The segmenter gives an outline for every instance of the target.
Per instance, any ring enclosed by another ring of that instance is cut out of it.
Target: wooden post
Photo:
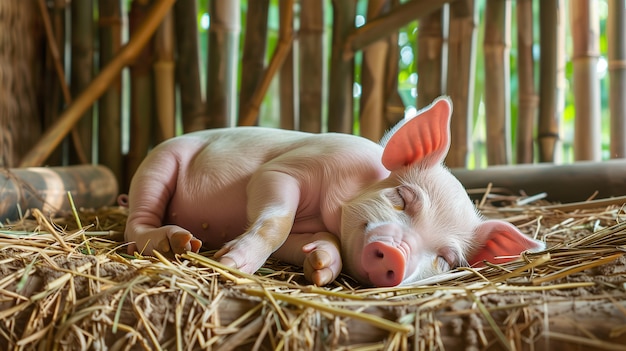
[[[330,63],[329,94],[328,131],[335,132],[352,133],[353,129],[353,90],[354,62],[351,56],[347,58],[343,56],[346,45],[346,40],[348,36],[354,29],[354,24],[356,12],[356,3],[352,1],[333,0],[333,22],[332,49]]]
[[[155,84],[154,88],[156,113],[157,120],[155,134],[155,144],[175,136],[176,114],[175,82],[174,43],[174,20],[172,10],[164,18],[161,24],[155,34],[154,42],[155,50],[155,61],[153,65],[154,79]]]
[[[197,18],[197,0],[177,0],[174,6],[176,45],[177,55],[176,68],[176,77],[180,93],[180,105],[182,120],[183,132],[189,132],[204,129],[208,126],[206,107],[201,87],[200,60],[197,20],[189,20]]]
[[[540,93],[538,138],[540,162],[558,162],[561,156],[560,148],[561,144],[560,135],[560,120],[562,115],[563,97],[563,78],[564,72],[559,72],[559,68],[563,68],[564,57],[561,53],[564,49],[564,22],[564,10],[562,0],[541,0],[540,5],[540,48],[542,55],[540,61]]]
[[[267,30],[269,6],[269,0],[258,0],[248,2],[248,10],[246,20],[246,27],[241,66],[241,84],[239,96],[239,113],[242,115],[251,108],[251,101],[262,80],[265,67],[265,60],[267,43]],[[251,124],[258,125],[258,108],[250,114]]]
[[[279,80],[280,112],[280,123],[279,125],[281,129],[293,130],[297,129],[297,122],[299,118],[298,114],[299,110],[297,107],[299,104],[298,100],[299,92],[298,76],[296,74],[296,62],[298,44],[299,40],[296,36],[290,46],[286,56],[280,68],[278,79]],[[287,12],[292,13],[294,4],[290,2],[279,2],[279,12],[283,18]],[[292,15],[290,23],[284,23],[287,27],[293,29],[294,24]],[[307,66],[304,70],[308,69]]]
[[[241,9],[239,0],[224,1],[214,0],[209,2],[209,10],[211,21],[208,35],[207,92],[206,101],[210,128],[233,126],[236,119],[237,87],[237,78],[239,58],[239,36],[241,23],[240,14]]]
[[[475,65],[475,50],[477,19],[474,0],[460,0],[450,5],[450,16],[448,50],[447,92],[454,104],[451,126],[451,147],[445,162],[450,167],[465,167],[471,144],[470,139],[473,105]]]
[[[447,80],[446,76],[447,70],[447,56],[443,57],[444,49],[447,53],[447,22],[445,28],[443,22],[444,10],[440,9],[431,14],[419,19],[418,44],[417,67],[418,76],[417,89],[417,107],[422,108],[430,104],[435,99],[443,94],[446,89],[444,84]],[[446,34],[444,39],[444,29]]]
[[[518,60],[518,116],[516,132],[516,163],[532,163],[534,159],[534,136],[535,122],[539,102],[535,87],[533,49],[533,19],[532,0],[517,0],[517,38]]]
[[[609,10],[607,24],[608,50],[608,59],[610,90],[609,95],[610,121],[610,158],[622,158],[626,157],[626,98],[626,52],[626,5],[624,0],[608,0]]]
[[[381,39],[364,48],[363,55],[361,74],[362,95],[360,101],[360,135],[371,140],[376,141],[380,140],[386,128],[383,118],[386,105],[385,92],[386,69],[387,53],[391,50],[397,50],[397,45],[391,45],[386,39]],[[371,0],[368,2],[367,15],[368,21],[372,20],[388,12],[391,7],[391,0]]]
[[[327,80],[325,77],[327,68],[324,41],[325,23],[324,25],[325,2],[316,0],[300,0],[301,6],[299,37],[298,45],[300,65],[299,87],[300,91],[299,102],[299,129],[308,132],[322,132],[322,119],[324,87]]]
[[[597,5],[595,0],[571,0],[569,5],[570,9],[571,28],[573,43],[573,51],[572,60],[574,71],[573,81],[574,103],[576,111],[575,121],[574,154],[575,160],[601,160],[601,114],[600,83],[597,70],[597,65],[600,54],[599,49],[600,32],[599,27],[599,19],[595,10]]]
[[[122,97],[121,76],[119,72],[113,79],[99,101],[98,108],[98,163],[107,167],[115,174],[118,184],[122,185],[123,173],[122,143],[121,132],[121,116],[122,112],[121,105]],[[122,34],[121,29],[122,25],[121,0],[112,0],[108,1],[99,1],[99,27],[100,49],[99,69],[103,71],[121,49]]]
[[[485,19],[484,55],[485,65],[485,101],[487,160],[489,165],[509,164],[511,158],[510,95],[510,37],[511,15],[511,2],[502,0],[488,0],[486,4]]]

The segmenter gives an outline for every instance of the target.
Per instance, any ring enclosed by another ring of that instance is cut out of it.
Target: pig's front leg
[[[252,177],[247,188],[247,213],[250,224],[249,228],[237,238],[225,244],[215,255],[220,262],[228,266],[233,267],[248,273],[254,273],[262,266],[271,254],[283,245],[290,233],[298,206],[300,195],[299,182],[291,176],[280,171],[259,169]]]
[[[288,263],[303,266],[305,278],[309,281],[318,286],[323,286],[328,284],[335,280],[341,272],[342,268],[342,262],[340,252],[340,243],[338,238],[333,234],[326,232],[319,232],[314,234],[291,234],[281,248],[275,252],[272,256]]]

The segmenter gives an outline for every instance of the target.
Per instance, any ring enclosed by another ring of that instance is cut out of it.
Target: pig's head
[[[440,98],[413,118],[401,122],[389,132],[383,140],[384,151],[382,159],[383,165],[392,172],[388,178],[372,185],[343,207],[341,240],[344,265],[348,273],[364,283],[379,286],[392,286],[411,283],[459,266],[480,264],[484,259],[497,264],[516,257],[523,251],[542,249],[544,244],[528,238],[512,225],[506,222],[497,220],[485,220],[479,215],[460,182],[442,165],[450,144],[450,132],[451,102],[446,98]]]

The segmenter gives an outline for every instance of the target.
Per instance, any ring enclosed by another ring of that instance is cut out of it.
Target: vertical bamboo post
[[[538,138],[540,162],[557,162],[560,158],[559,150],[561,142],[559,132],[560,121],[562,113],[562,100],[561,81],[563,72],[559,72],[563,55],[558,52],[564,50],[564,43],[562,39],[564,12],[562,0],[541,0],[540,5],[540,48],[541,52],[540,69],[540,93]]]
[[[176,47],[177,57],[175,68],[180,98],[180,107],[182,120],[183,132],[188,132],[205,129],[208,124],[205,107],[206,106],[202,92],[201,84],[199,44],[197,18],[197,0],[177,0],[174,7]]]
[[[444,29],[443,22],[444,10],[442,9],[429,15],[419,19],[417,67],[418,76],[417,89],[417,107],[422,108],[430,104],[433,100],[442,95],[445,90],[444,86],[446,70],[447,57],[442,54],[447,51],[447,43],[444,43]]]
[[[485,64],[485,96],[486,130],[487,159],[489,165],[500,165],[510,163],[511,155],[510,120],[510,70],[509,66],[511,5],[510,1],[496,0],[487,0],[486,4],[485,19],[484,56]]]
[[[208,115],[210,123],[209,127],[222,127],[233,126],[237,115],[236,106],[237,78],[239,58],[239,36],[241,24],[240,4],[239,0],[222,1],[218,0],[211,0],[209,4],[209,13],[211,17],[211,21],[208,36],[208,58],[206,102]]]
[[[383,80],[384,88],[384,102],[383,119],[381,135],[387,130],[391,129],[395,125],[404,118],[406,109],[403,101],[398,89],[398,79],[399,71],[400,51],[398,46],[399,34],[397,31],[389,35],[386,39],[389,49],[385,58],[386,62],[384,62],[385,70],[384,76],[387,77]],[[402,5],[399,0],[391,0],[391,5],[392,11]]]
[[[607,22],[608,50],[608,60],[610,89],[609,94],[610,121],[610,156],[613,158],[622,158],[626,157],[626,98],[626,52],[626,4],[624,0],[608,0],[609,12]]]
[[[600,53],[599,48],[599,19],[595,10],[597,5],[595,0],[570,0],[570,15],[573,44],[573,51],[572,60],[574,72],[573,81],[574,103],[576,110],[574,144],[574,157],[576,161],[585,160],[599,161],[601,157],[601,116],[600,83],[597,70],[597,65]]]
[[[517,163],[532,163],[534,158],[534,136],[535,120],[537,115],[538,99],[534,84],[533,34],[533,19],[532,0],[517,0],[517,38],[518,60],[518,119],[516,131],[516,159]]]
[[[473,119],[472,115],[473,91],[475,71],[475,50],[477,19],[474,0],[459,0],[450,5],[448,52],[447,92],[454,104],[453,114],[451,126],[451,146],[445,163],[450,167],[465,167],[471,145],[470,138],[471,123]]]
[[[176,111],[175,92],[175,74],[174,51],[174,29],[173,14],[171,10],[165,17],[155,33],[154,41],[155,51],[155,61],[153,65],[154,77],[155,86],[154,86],[156,114],[157,120],[154,143],[157,143],[175,136],[175,127],[176,123],[175,118]]]
[[[396,50],[396,47],[391,47],[389,42],[385,39],[381,39],[367,46],[363,51],[363,57],[361,73],[361,77],[362,93],[360,101],[360,135],[374,141],[380,140],[386,128],[383,119],[386,103],[385,95],[386,65],[387,54],[389,50]],[[372,20],[390,11],[391,0],[368,0],[367,16],[368,20]]]
[[[300,72],[299,87],[300,91],[299,102],[299,129],[303,131],[312,132],[322,132],[322,109],[326,67],[324,37],[324,16],[325,2],[316,0],[300,0],[301,6],[299,37],[298,49],[299,49]]]
[[[121,75],[117,74],[99,100],[98,109],[98,163],[106,166],[112,171],[116,178],[118,184],[123,185],[121,122]],[[110,63],[121,48],[122,32],[122,5],[121,0],[102,0],[98,2],[99,8],[99,31],[100,45],[99,49],[100,55],[99,59],[100,71]]]
[[[330,61],[329,84],[328,95],[329,93],[328,120],[328,131],[337,132],[352,133],[353,127],[353,87],[354,65],[353,55],[348,58],[344,57],[344,50],[347,36],[354,30],[354,24],[356,12],[356,2],[352,1],[333,0],[333,22],[332,49]]]
[[[71,10],[71,79],[70,83],[72,96],[76,96],[86,89],[93,78],[94,66],[94,19],[93,2],[89,1],[73,1],[70,6]],[[93,127],[93,108],[87,109],[75,128],[77,129],[77,137],[73,139],[75,148],[78,153],[82,153],[82,158],[74,153],[70,159],[71,163],[92,162],[93,142],[96,139],[92,133]]]
[[[258,88],[263,76],[265,65],[269,4],[269,0],[258,0],[248,2],[248,9],[246,17],[246,25],[241,66],[241,84],[239,96],[239,113],[241,114],[249,110],[252,96]],[[258,110],[255,110],[252,116],[253,124],[258,124]]]
[[[295,36],[293,42],[290,46],[284,61],[280,68],[278,79],[279,80],[280,112],[280,129],[294,130],[297,129],[298,114],[299,110],[296,106],[298,106],[299,86],[297,83],[296,65],[295,61],[297,56],[299,38]],[[284,19],[284,13],[292,13],[294,8],[287,8],[294,6],[292,2],[287,2],[283,1],[279,3],[279,11]],[[284,24],[293,30],[294,22],[292,17],[290,22]]]
[[[128,188],[133,175],[141,162],[153,144],[154,124],[155,116],[153,95],[154,83],[152,72],[154,57],[153,47],[149,44],[140,51],[136,60],[129,65],[130,77],[130,105],[129,148],[126,160],[126,178],[121,187]],[[137,32],[141,23],[146,21],[150,6],[148,2],[133,1],[129,15],[129,29],[131,37]]]

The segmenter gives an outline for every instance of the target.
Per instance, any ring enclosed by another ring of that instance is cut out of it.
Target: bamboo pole
[[[269,0],[249,1],[246,22],[246,29],[242,56],[241,73],[241,84],[239,96],[239,107],[240,115],[249,110],[251,99],[258,87],[263,77],[265,65],[269,5]],[[258,125],[258,108],[250,118],[254,120],[251,124]]]
[[[538,105],[538,97],[536,93],[534,79],[533,38],[533,19],[532,0],[517,0],[517,38],[518,60],[518,119],[516,131],[516,159],[517,163],[532,163],[534,159],[534,131]]]
[[[288,54],[293,42],[293,27],[289,24],[293,23],[293,11],[285,11],[280,13],[280,29],[278,42],[269,64],[265,70],[259,85],[250,99],[250,103],[246,111],[241,112],[238,125],[245,126],[254,125],[256,120],[260,106],[270,84],[272,79],[278,70],[282,65]],[[293,9],[294,0],[285,0],[285,9]]]
[[[121,74],[118,73],[113,79],[99,101],[98,106],[98,163],[106,166],[113,172],[118,184],[122,184],[123,175],[121,127],[121,90]],[[99,60],[100,70],[104,69],[114,58],[121,48],[122,32],[122,5],[121,0],[102,0],[98,2],[99,8],[99,20],[100,56]]]
[[[447,92],[454,104],[453,114],[451,126],[451,142],[450,151],[445,161],[449,167],[465,167],[471,145],[470,134],[473,117],[472,108],[474,91],[475,59],[476,54],[475,50],[477,30],[477,16],[474,0],[460,0],[450,5],[448,52]]]
[[[155,33],[154,41],[155,51],[155,61],[153,66],[155,87],[154,86],[155,98],[155,102],[157,121],[155,137],[155,142],[160,142],[175,136],[175,131],[176,121],[175,117],[176,111],[175,84],[174,41],[174,20],[172,10],[164,18],[161,24]]]
[[[485,15],[485,35],[483,44],[485,65],[485,100],[487,161],[489,165],[509,164],[511,157],[510,96],[510,67],[509,63],[511,14],[511,2],[501,0],[487,0]]]
[[[324,32],[325,28],[324,23],[325,2],[316,0],[300,0],[301,9],[298,47],[300,66],[300,72],[299,87],[300,91],[299,100],[299,130],[318,133],[322,131],[322,111],[326,71],[327,70],[325,57]]]
[[[383,132],[390,129],[404,118],[406,108],[398,89],[399,64],[400,60],[400,51],[398,43],[399,37],[398,31],[386,37],[387,44],[391,49],[387,50],[385,66],[385,78],[383,82],[384,86],[384,99],[385,103],[383,113]],[[391,9],[401,5],[399,0],[391,0]]]
[[[562,40],[563,24],[563,5],[562,0],[542,0],[540,4],[540,49],[542,54],[540,64],[540,89],[539,122],[538,140],[539,146],[539,162],[557,162],[560,158],[559,150],[561,142],[559,132],[560,121],[562,113],[562,102],[561,80],[564,72],[560,72],[562,56],[559,51],[565,49],[560,47],[565,44]]]
[[[104,93],[108,87],[118,76],[123,67],[134,60],[142,48],[149,40],[161,21],[176,0],[160,0],[153,5],[146,19],[131,37],[127,45],[122,48],[114,60],[102,70],[85,91],[76,98],[72,104],[67,108],[54,125],[49,128],[23,159],[19,166],[23,167],[40,165],[68,132],[86,109],[99,97]]]
[[[73,1],[70,6],[71,10],[71,79],[70,83],[71,87],[72,95],[76,96],[86,88],[93,78],[94,66],[94,31],[93,2],[89,1]],[[93,143],[96,138],[92,133],[94,121],[93,108],[88,108],[78,122],[75,128],[75,138],[73,138],[75,154],[70,156],[70,163],[91,163],[93,159]]]
[[[626,157],[626,99],[623,98],[626,96],[626,34],[626,8],[624,0],[608,0],[609,10],[607,22],[608,54],[609,81],[610,85],[609,94],[610,124],[610,158],[622,158]]]
[[[372,43],[363,49],[363,56],[361,72],[361,78],[362,94],[360,100],[360,135],[371,140],[376,141],[380,140],[386,128],[383,118],[386,105],[385,92],[386,68],[387,53],[391,50],[396,50],[396,47],[390,47],[390,43],[385,38]],[[367,22],[371,21],[382,15],[389,12],[391,8],[391,0],[368,0],[367,17]]]
[[[197,0],[177,0],[174,6],[176,45],[177,58],[175,67],[177,80],[180,93],[180,105],[182,120],[183,132],[189,132],[204,129],[208,126],[206,107],[201,86],[199,43],[197,21],[193,20],[197,18]]]
[[[126,178],[122,186],[128,188],[135,172],[155,141],[156,120],[155,101],[154,95],[155,91],[155,86],[153,73],[154,55],[154,46],[149,44],[143,47],[136,60],[129,65],[130,77],[130,100],[129,147],[126,159]],[[145,1],[133,1],[129,15],[129,30],[131,35],[137,31],[137,27],[147,18],[147,12],[150,7],[150,0]]]
[[[281,129],[293,130],[297,129],[297,122],[299,119],[297,105],[298,107],[299,85],[297,81],[298,77],[296,73],[296,63],[299,39],[296,36],[293,40],[292,45],[290,46],[284,61],[280,68],[278,76],[279,88],[279,125]],[[293,12],[293,3],[283,2],[279,2],[279,13]],[[294,27],[293,16],[290,22],[284,24],[293,29]]]
[[[572,62],[574,71],[573,80],[574,106],[576,110],[574,144],[574,160],[592,160],[597,161],[601,160],[601,115],[600,82],[598,75],[597,66],[600,54],[599,49],[600,32],[599,27],[599,18],[595,10],[597,5],[595,0],[572,0],[569,5],[573,46]]]
[[[447,57],[445,57],[445,62],[443,53],[447,51],[447,45],[444,46],[444,29],[443,22],[444,10],[440,9],[431,14],[419,19],[417,67],[418,76],[417,87],[417,107],[422,108],[427,106],[435,99],[444,93],[444,83],[446,80],[446,67]]]
[[[334,0],[332,3],[333,7],[333,24],[332,47],[330,62],[329,82],[328,121],[327,129],[331,132],[341,132],[351,134],[353,129],[353,90],[354,62],[351,55],[344,55],[344,50],[347,46],[347,37],[351,34],[354,29],[354,23],[356,12],[356,3],[349,1]]]
[[[345,39],[344,47],[344,54],[346,59],[352,57],[355,52],[363,49],[370,44],[388,36],[410,22],[428,15],[440,9],[446,3],[450,2],[454,4],[458,1],[466,1],[464,0],[432,0],[428,1],[418,0],[410,0],[396,7],[387,14],[376,19],[362,26],[348,34]]]
[[[232,126],[236,118],[236,108],[237,78],[239,58],[239,36],[241,24],[240,4],[239,0],[229,1],[209,1],[209,13],[211,17],[211,22],[208,34],[207,86],[206,97],[207,110],[210,128]]]

